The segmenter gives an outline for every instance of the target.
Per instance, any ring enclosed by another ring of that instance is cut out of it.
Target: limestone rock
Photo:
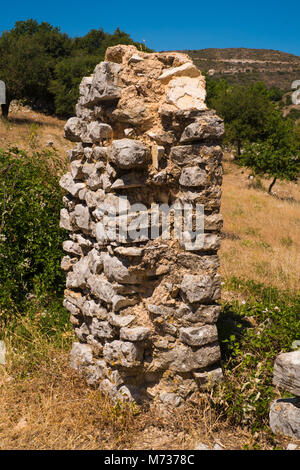
[[[74,214],[75,220],[77,227],[87,231],[89,230],[90,219],[90,215],[88,207],[84,206],[81,204],[77,204],[75,207]]]
[[[183,401],[181,397],[173,393],[163,392],[159,395],[160,400],[162,403],[176,407],[177,407],[181,405]]]
[[[79,244],[74,242],[70,240],[67,240],[63,242],[63,250],[71,254],[76,255],[82,255],[82,250]]]
[[[96,66],[91,86],[89,95],[87,99],[87,105],[95,104],[104,101],[109,101],[118,99],[121,95],[121,89],[119,85],[118,75],[121,69],[121,65],[111,62],[102,62]]]
[[[68,174],[63,175],[60,180],[59,183],[61,187],[70,193],[73,197],[77,197],[80,190],[84,188],[85,184],[81,182],[75,182],[72,177],[71,173],[66,173]]]
[[[87,132],[88,136],[93,143],[97,143],[101,142],[105,140],[110,140],[112,137],[113,133],[112,129],[110,125],[104,123],[100,123],[96,121],[94,121],[89,124],[87,128]]]
[[[197,166],[192,166],[194,167],[187,167],[183,169],[180,176],[179,183],[183,186],[189,186],[196,187],[203,186],[206,182],[207,181],[206,176],[206,172]]]
[[[273,384],[297,396],[300,396],[300,350],[290,352],[281,354],[276,358],[274,366],[273,374]]]
[[[153,364],[150,365],[152,371],[159,370],[169,369],[176,372],[189,372],[194,370],[212,365],[220,359],[220,351],[219,346],[211,345],[202,347],[195,351],[193,351],[190,347],[180,344],[176,344],[171,350],[164,352],[160,352],[159,356],[155,358]]]
[[[83,136],[86,132],[86,125],[82,119],[75,117],[71,117],[67,122],[64,128],[65,134],[65,138],[73,142],[80,142]]]
[[[134,168],[140,166],[144,166],[149,161],[150,153],[146,146],[141,142],[136,140],[128,139],[122,139],[120,140],[115,140],[109,148],[108,156],[110,161],[118,167],[122,169],[127,169]]]
[[[101,321],[97,318],[93,318],[91,325],[91,329],[90,330],[92,335],[101,339],[105,338],[108,339],[113,339],[114,337],[114,332],[110,324],[106,321]]]
[[[86,366],[93,365],[94,361],[93,358],[92,349],[89,345],[76,342],[74,342],[72,346],[72,348],[70,358],[70,365],[72,369],[77,369],[77,370],[82,366]]]
[[[222,221],[220,210],[222,175],[222,150],[219,145],[223,131],[223,123],[213,111],[206,111],[205,78],[186,54],[176,52],[148,53],[140,51],[134,46],[118,45],[107,49],[105,61],[97,65],[92,76],[82,78],[75,117],[68,120],[65,127],[65,137],[78,143],[68,154],[71,170],[59,180],[64,191],[60,226],[70,231],[68,240],[62,242],[66,255],[60,264],[66,273],[66,287],[63,304],[70,314],[70,320],[78,340],[72,348],[71,363],[89,384],[108,394],[115,402],[140,402],[151,399],[158,400],[160,408],[181,406],[185,402],[196,403],[199,395],[222,378],[216,324],[221,308],[216,303],[220,297],[219,259],[217,254],[220,244]],[[164,210],[158,218],[154,207],[182,207],[188,203],[191,212],[185,215],[184,231],[179,233],[177,222],[171,213],[171,231],[167,231],[168,216]]]
[[[169,69],[166,70],[158,79],[162,81],[162,83],[168,83],[172,78],[177,77],[185,76],[186,77],[191,77],[191,78],[200,76],[200,72],[195,65],[191,62],[186,62],[180,66]]]
[[[180,166],[195,164],[207,164],[210,162],[214,162],[219,163],[222,156],[222,152],[221,147],[215,146],[209,147],[205,145],[197,143],[192,144],[175,146],[171,148],[170,154],[170,158],[172,162]]]
[[[135,367],[140,364],[143,354],[143,350],[141,347],[130,342],[116,340],[110,343],[106,343],[103,350],[103,355],[105,359],[109,364],[116,365],[118,364],[123,367],[128,368]]]
[[[211,387],[217,383],[221,382],[223,379],[223,373],[221,368],[220,367],[204,372],[200,372],[194,371],[193,374],[194,377],[197,382],[198,386],[202,389],[210,388]]]
[[[102,304],[97,303],[93,300],[85,301],[82,307],[82,312],[84,316],[90,317],[94,319],[103,320],[107,320],[108,316],[108,314],[107,309],[102,306],[100,305]]]
[[[195,78],[187,77],[177,77],[172,79],[168,84],[169,90],[166,96],[166,103],[173,105],[177,108],[182,110],[186,109],[195,108],[201,110],[207,109],[205,102],[206,95],[205,84],[203,76]]]
[[[4,341],[2,339],[0,342],[0,365],[5,365],[6,363],[6,346]]]
[[[65,209],[63,207],[60,212],[60,227],[66,230],[72,231],[73,229],[73,227],[71,219],[69,212]]]
[[[110,313],[109,317],[109,321],[112,325],[117,327],[120,328],[129,326],[135,319],[135,316],[133,315],[117,315],[113,313]]]

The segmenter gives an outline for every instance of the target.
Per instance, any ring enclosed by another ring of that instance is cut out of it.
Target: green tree
[[[210,104],[224,120],[225,124],[225,141],[236,146],[238,155],[241,155],[242,146],[246,141],[254,142],[268,137],[268,130],[266,126],[267,117],[274,108],[274,104],[271,102],[268,90],[263,83],[259,82],[246,86],[236,85],[225,87],[224,84],[217,89],[215,97],[211,98]]]
[[[270,194],[277,179],[292,181],[296,181],[300,172],[300,152],[299,145],[292,122],[288,120],[284,120],[280,114],[280,112],[275,110],[268,117],[265,126],[269,136],[264,140],[253,143],[247,143],[238,161],[240,165],[250,168],[255,174],[264,176],[268,178],[272,178],[268,191]]]

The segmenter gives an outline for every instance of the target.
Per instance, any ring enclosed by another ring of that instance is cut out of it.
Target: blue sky
[[[12,0],[1,4],[0,23],[0,32],[12,28],[15,21],[33,18],[39,21],[47,21],[72,36],[80,36],[86,34],[90,29],[102,27],[106,32],[112,32],[118,27],[127,32],[137,41],[145,41],[147,46],[155,50],[196,49],[215,47],[241,47],[275,49],[300,55],[300,30],[299,26],[300,10],[300,0],[287,2],[277,1],[235,1],[203,0],[177,1],[114,0],[108,1],[82,0],[41,2],[43,0]]]

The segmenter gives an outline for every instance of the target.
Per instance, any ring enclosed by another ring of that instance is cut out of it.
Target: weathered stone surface
[[[299,399],[280,399],[274,401],[271,405],[269,417],[270,421],[270,426],[273,433],[291,437],[296,439],[300,439],[300,406]]]
[[[73,227],[70,215],[67,209],[63,208],[60,212],[60,227],[66,230],[72,231],[73,229]]]
[[[220,367],[204,372],[199,372],[195,371],[194,370],[193,375],[197,383],[201,389],[204,389],[209,388],[223,380],[223,373],[221,368]]]
[[[211,325],[199,326],[197,328],[196,324],[195,326],[184,328],[179,328],[179,340],[188,345],[193,346],[202,346],[208,343],[211,343],[217,341],[218,337],[217,329],[215,325]]]
[[[103,350],[103,355],[105,359],[109,364],[114,365],[119,365],[126,368],[131,368],[140,365],[143,355],[143,348],[130,342],[116,340],[110,343],[106,343]]]
[[[6,347],[5,342],[1,340],[0,343],[0,365],[5,365],[6,363]]]
[[[219,366],[220,355],[215,324],[219,315],[220,279],[218,275],[221,217],[219,213],[222,181],[222,150],[219,145],[224,125],[214,112],[207,111],[205,101],[205,79],[187,55],[175,52],[145,53],[132,46],[119,45],[107,49],[105,61],[97,65],[92,76],[82,78],[75,117],[67,121],[64,136],[79,144],[68,152],[70,170],[59,182],[65,190],[60,226],[70,231],[69,239],[62,244],[66,252],[61,265],[66,273],[65,307],[70,313],[70,320],[79,342],[75,343],[71,353],[72,364],[89,384],[108,394],[115,402],[142,402],[146,399],[158,400],[161,406],[180,406],[186,401],[196,404],[200,394],[220,379],[222,372]],[[184,232],[178,235],[179,221],[170,213],[171,231],[167,230],[168,214],[155,212],[154,207],[189,203],[191,213],[185,217]],[[204,204],[204,227],[200,227],[197,219],[197,232],[193,232],[197,204]]]
[[[109,321],[112,325],[117,327],[120,328],[129,326],[135,319],[135,316],[133,315],[127,315],[123,316],[121,315],[117,315],[113,313],[110,313],[109,317]]]
[[[121,95],[121,88],[119,87],[119,83],[118,76],[121,69],[121,66],[115,63],[109,62],[101,62],[95,69],[90,91],[85,104],[90,105],[100,102],[105,101],[109,101],[118,99]]]
[[[189,143],[195,141],[202,141],[210,139],[215,139],[213,140],[221,139],[224,133],[224,125],[223,120],[216,116],[212,114],[206,113],[200,118],[186,127],[181,137],[180,142],[183,143]]]
[[[176,407],[180,406],[183,402],[182,398],[174,393],[162,392],[161,394],[160,392],[159,398],[162,403]]]
[[[89,230],[90,219],[90,215],[88,207],[81,205],[83,204],[79,204],[75,206],[74,213],[75,220],[77,227],[87,231]]]
[[[110,324],[106,321],[101,321],[97,318],[93,318],[90,330],[92,335],[101,339],[105,338],[108,339],[113,339],[114,337],[114,333],[113,329]]]
[[[173,105],[177,108],[183,110],[187,109],[194,108],[201,110],[207,109],[205,102],[206,94],[204,77],[201,76],[194,78],[183,76],[173,78],[168,84],[169,90],[166,96],[166,103]]]
[[[128,139],[123,139],[119,140],[115,140],[109,148],[108,151],[108,159],[118,167],[122,169],[129,169],[134,168],[140,166],[144,166],[148,162],[150,157],[150,153],[146,146],[141,142],[136,140]]]
[[[63,250],[71,254],[76,255],[82,255],[82,250],[79,244],[69,240],[63,242]]]
[[[59,183],[61,187],[67,191],[74,197],[78,196],[79,191],[85,187],[85,184],[81,182],[75,182],[72,177],[71,173],[64,174],[61,178]]]
[[[76,342],[74,342],[72,348],[70,356],[70,364],[71,368],[76,369],[78,370],[80,367],[93,365],[94,362],[93,357],[92,349],[89,345]]]
[[[61,269],[63,269],[65,271],[69,271],[77,261],[77,258],[72,258],[69,256],[65,256],[62,258],[61,265]]]
[[[132,328],[122,327],[120,331],[120,339],[126,341],[130,341],[134,342],[143,341],[148,338],[151,332],[152,331],[148,328],[144,327],[138,327]]]
[[[217,146],[208,147],[202,144],[193,144],[191,145],[183,145],[172,147],[170,154],[170,158],[172,162],[180,166],[188,165],[193,164],[208,164],[209,162],[213,162],[220,163],[222,156],[222,152],[221,147]]]
[[[177,344],[170,350],[165,352],[161,351],[157,358],[156,357],[150,367],[151,371],[169,369],[178,373],[188,372],[209,366],[217,362],[220,358],[220,351],[219,346],[213,345],[205,346],[194,351],[189,347],[182,344]]]
[[[84,316],[91,317],[94,319],[105,320],[108,318],[108,314],[107,309],[102,306],[94,301],[95,300],[85,301],[82,307],[82,312]]]
[[[112,138],[113,132],[113,131],[110,125],[96,121],[94,121],[89,124],[87,128],[87,133],[90,140],[94,143],[99,143],[105,140],[109,140]]]
[[[124,247],[120,246],[122,247],[116,247],[114,251],[118,254],[122,256],[131,257],[138,257],[142,256],[144,250],[142,249],[144,248],[132,247]]]
[[[177,77],[183,76],[187,77],[191,77],[191,78],[200,76],[200,72],[195,65],[191,62],[187,62],[181,65],[181,66],[168,69],[159,77],[157,78],[160,80],[164,83],[168,83],[172,78]]]
[[[273,374],[273,384],[297,396],[300,396],[300,350],[290,352],[281,354],[276,358],[274,366]]]
[[[131,173],[120,176],[120,178],[116,179],[111,186],[111,189],[115,189],[113,190],[120,189],[133,188],[140,187],[145,185],[145,177],[143,177],[139,174],[135,173]]]
[[[71,117],[67,122],[64,129],[65,133],[65,137],[69,140],[73,142],[80,142],[82,138],[86,131],[86,126],[85,122],[81,119],[76,117]]]
[[[188,301],[193,304],[198,302],[203,303],[214,301],[220,298],[220,277],[217,275],[213,277],[206,275],[197,275],[185,274],[181,286],[181,291],[185,294]]]
[[[85,194],[85,200],[87,205],[90,209],[94,209],[96,208],[104,201],[105,197],[105,192],[101,189],[99,189],[96,191],[87,190]]]
[[[203,186],[207,181],[206,172],[197,166],[192,166],[194,167],[187,167],[183,169],[180,176],[179,183],[183,186],[187,186],[187,187],[191,186],[194,187]]]

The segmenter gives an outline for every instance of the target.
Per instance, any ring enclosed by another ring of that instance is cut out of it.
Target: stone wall
[[[220,311],[221,282],[218,274],[221,219],[220,206],[222,175],[222,151],[220,145],[223,133],[223,123],[205,104],[205,80],[188,56],[178,53],[142,53],[132,46],[116,46],[107,49],[105,61],[97,65],[93,75],[82,79],[76,113],[65,125],[65,137],[78,144],[69,153],[70,171],[61,178],[60,184],[65,191],[64,208],[61,212],[61,226],[71,233],[63,247],[67,254],[62,261],[62,267],[66,272],[65,306],[68,310],[78,341],[73,344],[70,365],[85,376],[87,381],[115,399],[143,401],[153,399],[175,406],[195,398],[200,391],[222,378],[216,322]],[[179,237],[175,229],[181,213],[170,215],[170,238],[164,233],[168,213],[156,218],[152,208],[162,204],[166,207],[188,204],[192,209],[190,222],[195,224],[195,208],[204,207],[204,234],[201,239],[201,231],[183,230]],[[148,227],[150,215],[153,233]],[[200,244],[193,243],[199,236]]]

